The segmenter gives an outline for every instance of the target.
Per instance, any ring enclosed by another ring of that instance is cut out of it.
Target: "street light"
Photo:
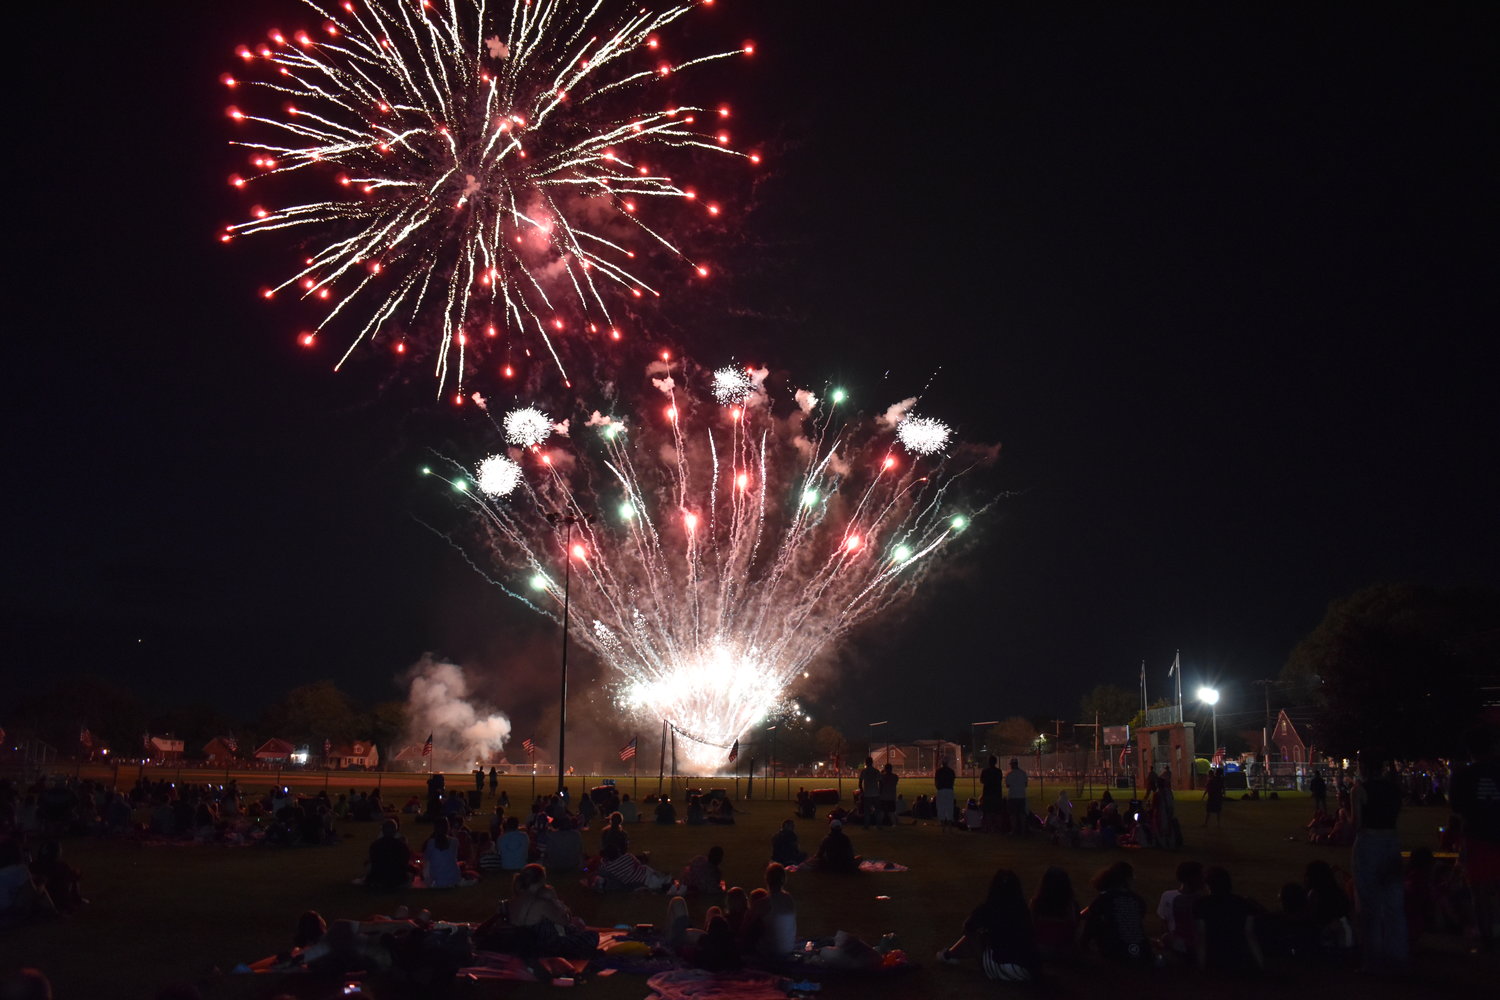
[[[1213,753],[1214,758],[1218,756],[1219,746],[1217,735],[1217,717],[1216,706],[1220,696],[1219,691],[1210,687],[1204,686],[1199,688],[1197,695],[1199,701],[1210,706],[1212,715]]]
[[[560,714],[557,768],[558,792],[565,795],[565,753],[566,713],[568,694],[568,640],[571,566],[574,558],[584,556],[581,545],[575,550],[572,540],[574,526],[586,525],[592,521],[592,516],[587,514],[561,514],[553,512],[546,515],[551,526],[566,525],[566,536],[564,549],[565,563],[564,615],[562,626],[561,682],[560,697]]]

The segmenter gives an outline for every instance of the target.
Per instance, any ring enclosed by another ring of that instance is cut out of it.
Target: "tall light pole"
[[[1212,715],[1213,756],[1218,756],[1219,748],[1219,742],[1217,736],[1217,717],[1216,706],[1220,696],[1219,691],[1210,687],[1204,686],[1199,688],[1197,695],[1199,701],[1210,706]]]
[[[873,757],[873,729],[877,727],[887,725],[889,720],[878,721],[867,724],[867,728],[869,733],[868,740],[867,755]],[[889,763],[890,757],[890,743],[888,738],[887,742],[886,763]]]
[[[1269,712],[1269,692],[1275,681],[1268,679],[1262,679],[1251,682],[1263,688],[1265,714],[1263,718],[1262,739],[1261,788],[1269,788],[1271,757],[1269,750],[1269,734],[1271,723]]]
[[[767,727],[767,746],[769,787],[767,794],[768,799],[773,798],[775,785],[774,737],[771,735],[778,729],[777,724]]]
[[[582,545],[574,546],[572,539],[575,526],[588,524],[592,519],[591,515],[549,513],[546,518],[554,526],[566,525],[564,611],[562,634],[559,741],[557,763],[557,787],[560,794],[565,794],[565,759],[566,715],[568,695],[568,647],[571,565],[574,558],[583,558],[587,555]]]

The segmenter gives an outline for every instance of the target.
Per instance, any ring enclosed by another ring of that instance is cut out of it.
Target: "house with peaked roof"
[[[356,767],[367,769],[375,769],[380,763],[380,753],[372,740],[357,740],[351,743],[334,744],[329,754],[329,766],[341,769]]]
[[[213,763],[229,763],[238,759],[238,743],[227,737],[215,737],[203,746],[202,752],[206,760]]]
[[[270,738],[254,751],[254,759],[261,761],[278,762],[283,763],[288,762],[296,749],[294,745],[288,741],[276,738]]]

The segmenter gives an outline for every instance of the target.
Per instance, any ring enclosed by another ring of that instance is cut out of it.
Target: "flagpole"
[[[1141,688],[1142,714],[1143,722],[1149,708],[1147,695],[1146,666],[1144,658],[1141,665]]]
[[[1178,722],[1182,723],[1182,709],[1183,705],[1182,692],[1182,669],[1180,663],[1180,650],[1177,650],[1174,657],[1174,671],[1176,676],[1179,717]]]
[[[658,787],[658,798],[661,796],[665,769],[666,751],[668,724],[664,718],[662,728],[660,753],[659,762]]]

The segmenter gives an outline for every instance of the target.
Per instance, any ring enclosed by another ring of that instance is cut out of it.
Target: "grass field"
[[[315,908],[330,919],[388,912],[403,902],[449,920],[483,920],[508,891],[508,878],[457,891],[374,894],[352,884],[376,824],[346,823],[341,845],[324,848],[143,847],[136,843],[75,838],[66,843],[66,857],[84,872],[90,906],[73,917],[22,928],[0,939],[0,964],[33,963],[52,976],[59,998],[149,998],[157,987],[175,981],[195,982],[208,998],[264,998],[285,991],[298,996],[322,996],[294,977],[225,976],[220,971],[286,948],[299,912]],[[845,876],[794,874],[788,887],[797,900],[799,933],[813,937],[844,929],[871,941],[892,930],[921,968],[897,977],[829,984],[822,995],[877,1000],[888,997],[990,997],[1007,989],[984,980],[976,965],[936,967],[931,956],[954,937],[997,866],[1016,869],[1029,895],[1044,868],[1056,864],[1069,871],[1084,903],[1091,873],[1122,856],[1137,867],[1137,889],[1151,902],[1173,884],[1172,871],[1184,857],[1227,866],[1239,892],[1270,905],[1281,883],[1298,878],[1307,860],[1321,856],[1347,868],[1348,852],[1308,846],[1299,836],[1308,811],[1305,799],[1227,802],[1222,828],[1200,828],[1201,805],[1188,793],[1179,799],[1189,846],[1181,851],[1127,850],[1104,852],[1053,847],[1039,841],[943,831],[935,825],[852,832],[857,851],[909,865],[910,873]],[[770,835],[791,812],[788,801],[743,800],[735,827],[633,827],[633,849],[652,851],[654,866],[675,871],[714,842],[726,847],[725,875],[731,884],[759,885]],[[1105,981],[1115,996],[1160,995],[1162,989],[1205,996],[1319,996],[1346,987],[1352,973],[1331,971],[1299,980],[1277,973],[1257,983],[1209,982],[1192,971],[1169,969],[1132,978],[1096,963],[1056,973],[1047,992],[1055,996],[1096,995]],[[1497,970],[1492,960],[1465,956],[1457,941],[1435,940],[1419,958],[1414,976],[1401,982],[1356,978],[1365,997],[1483,995]],[[596,896],[581,889],[576,875],[559,873],[553,880],[569,905],[593,925],[662,921],[663,898],[649,894]],[[491,982],[457,985],[454,996],[527,998],[553,994],[554,986]],[[620,975],[576,987],[599,1000],[640,999],[648,993],[642,979]],[[1444,811],[1412,809],[1403,814],[1404,845],[1434,844]],[[822,824],[799,822],[804,848],[816,845]],[[524,801],[530,782],[507,781],[513,800]],[[420,840],[426,831],[407,823],[409,839]],[[902,782],[908,796],[924,790]]]

